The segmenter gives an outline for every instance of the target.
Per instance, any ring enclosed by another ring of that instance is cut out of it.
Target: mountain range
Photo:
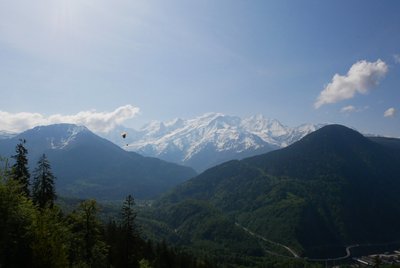
[[[370,244],[391,242],[400,240],[400,191],[400,140],[384,138],[368,138],[353,130],[339,125],[328,125],[307,135],[302,139],[285,148],[239,161],[233,160],[211,168],[177,187],[154,204],[151,217],[162,223],[157,226],[166,226],[172,230],[174,241],[187,241],[191,232],[197,233],[190,243],[198,247],[206,243],[220,245],[236,238],[229,232],[223,232],[215,237],[209,234],[216,230],[234,230],[235,226],[240,227],[254,237],[258,238],[259,247],[282,254],[286,247],[301,256],[322,258],[347,255],[344,247],[357,244]],[[239,240],[235,242],[236,254],[243,254],[244,248],[240,248]],[[200,214],[209,215],[218,215],[216,220],[211,217],[199,217]],[[260,254],[253,245],[254,254]],[[288,255],[294,254],[286,251]]]
[[[143,133],[129,131],[127,139],[120,138],[126,147],[133,147],[134,142],[128,139],[136,139],[145,133],[150,137],[163,136],[166,141],[173,141],[180,136],[182,142],[194,141],[197,134],[198,144],[211,143],[214,149],[222,149],[231,144],[232,148],[256,148],[252,142],[274,137],[275,150],[240,160],[231,160],[208,169],[197,176],[193,169],[125,150],[109,141],[96,135],[85,127],[68,124],[62,124],[38,127],[0,139],[0,155],[8,157],[14,154],[15,146],[21,139],[26,139],[31,171],[40,155],[44,153],[48,156],[56,177],[57,192],[61,195],[83,198],[121,199],[129,193],[140,199],[153,199],[165,194],[140,213],[140,220],[145,226],[145,232],[201,252],[214,252],[227,261],[238,261],[237,256],[249,256],[259,260],[271,253],[295,257],[321,258],[346,255],[345,248],[351,245],[379,244],[400,240],[400,232],[397,227],[400,223],[400,140],[394,138],[366,137],[354,130],[341,125],[309,126],[288,131],[275,121],[270,121],[260,116],[244,120],[218,114],[210,114],[192,121],[175,120],[168,123],[153,123],[144,128]],[[239,125],[254,132],[246,132],[252,139],[241,138]],[[219,143],[217,137],[228,137]],[[231,141],[243,141],[237,145]]]
[[[288,127],[273,119],[268,119],[261,115],[252,116],[244,119],[219,113],[209,113],[192,119],[176,119],[166,122],[153,121],[139,130],[128,129],[121,127],[103,136],[129,151],[134,151],[146,156],[150,156],[192,167],[199,172],[228,160],[239,159],[271,151],[289,145],[324,125],[305,124],[297,127]],[[120,133],[127,132],[126,138],[122,139]]]
[[[57,192],[62,195],[84,198],[113,199],[121,199],[130,194],[140,199],[151,199],[195,175],[195,170],[150,157],[144,157],[134,152],[127,152],[111,142],[96,135],[85,127],[68,124],[58,124],[47,126],[39,126],[14,136],[0,140],[0,156],[9,157],[15,154],[15,147],[20,139],[25,139],[29,158],[30,170],[33,170],[40,155],[46,154],[52,166],[53,172],[57,178],[56,182]]]

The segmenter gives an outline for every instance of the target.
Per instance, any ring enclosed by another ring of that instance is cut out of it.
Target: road
[[[281,247],[288,251],[291,255],[292,256],[283,255],[279,253],[267,250],[265,250],[267,253],[273,255],[287,258],[300,259],[307,261],[322,262],[331,262],[343,260],[351,257],[351,249],[353,248],[367,246],[383,246],[395,244],[400,244],[400,241],[395,241],[387,243],[376,243],[356,244],[350,245],[346,247],[346,255],[338,257],[332,258],[312,258],[302,257],[297,254],[293,249],[286,245],[273,241],[253,232],[252,231],[236,222],[235,221],[235,225],[239,227],[252,236],[264,241]]]
[[[340,257],[332,258],[319,259],[317,258],[302,258],[309,261],[325,262],[328,261],[338,261],[346,259],[350,257],[351,255],[351,248],[359,247],[361,245],[355,244],[346,247],[346,255]]]
[[[235,225],[241,228],[246,232],[252,236],[262,240],[269,243],[282,247],[288,251],[294,258],[300,258],[300,256],[292,249],[288,246],[268,239],[262,236],[251,231],[247,228],[243,226],[236,222]],[[273,252],[271,253],[275,253],[275,255],[281,255],[278,253]],[[272,252],[271,251],[267,251],[270,253]]]
[[[239,227],[252,236],[262,240],[269,243],[279,246],[285,249],[291,254],[290,258],[302,259],[308,261],[322,262],[333,261],[338,261],[346,259],[350,257],[351,255],[351,249],[357,247],[361,246],[358,244],[351,245],[346,247],[346,255],[334,258],[326,258],[322,259],[316,258],[312,258],[300,257],[293,249],[286,245],[273,241],[262,236],[251,231],[247,228],[243,226],[236,222],[235,225]],[[271,254],[284,257],[289,257],[272,251],[267,250],[268,253]]]

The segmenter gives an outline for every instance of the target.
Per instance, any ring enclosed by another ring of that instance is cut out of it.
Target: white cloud
[[[356,110],[356,108],[354,106],[350,105],[348,106],[344,106],[346,107],[341,108],[340,112],[344,113],[348,113],[355,112]]]
[[[400,55],[398,54],[394,54],[393,56],[395,63],[399,64],[400,62]]]
[[[384,117],[394,117],[396,113],[396,109],[392,107],[388,109],[384,112]]]
[[[11,113],[3,111],[0,111],[0,129],[15,132],[19,132],[41,125],[47,125],[59,123],[69,123],[83,125],[95,132],[100,132],[104,133],[108,132],[125,121],[132,118],[139,113],[139,108],[131,105],[125,105],[118,108],[111,112],[98,112],[94,110],[88,111],[82,111],[76,114],[70,115],[66,115],[56,114],[48,116],[45,116],[39,113],[30,113],[26,112],[16,113]]]
[[[335,74],[331,82],[322,91],[313,106],[317,109],[326,104],[335,103],[342,100],[353,98],[356,93],[365,94],[372,88],[378,85],[380,80],[384,77],[388,70],[388,67],[386,63],[379,59],[375,62],[359,61],[352,65],[347,74],[343,76],[338,74]]]

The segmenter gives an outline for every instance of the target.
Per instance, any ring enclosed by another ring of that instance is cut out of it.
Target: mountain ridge
[[[41,154],[46,153],[57,178],[56,183],[59,194],[83,198],[92,198],[109,199],[122,198],[128,194],[133,194],[138,198],[152,198],[196,174],[191,168],[181,166],[156,159],[142,156],[133,152],[128,152],[111,142],[96,135],[85,127],[71,124],[58,124],[47,126],[40,126],[24,132],[10,139],[0,140],[0,155],[8,157],[14,154],[15,145],[21,140],[25,138],[31,170],[32,170]]]
[[[236,116],[225,115],[221,113],[207,113],[192,119],[185,120],[177,118],[166,122],[154,121],[146,125],[139,130],[127,130],[128,136],[123,140],[112,132],[104,136],[129,151],[135,151],[144,155],[156,157],[169,161],[193,167],[198,171],[202,171],[214,165],[233,159],[239,159],[271,151],[288,145],[296,141],[305,135],[319,128],[324,125],[304,124],[294,128],[288,127],[282,124],[278,120],[266,118],[262,115],[251,116],[243,119]]]
[[[301,140],[285,148],[239,161],[233,160],[209,169],[177,187],[156,204],[154,208],[173,207],[189,200],[196,200],[206,202],[248,229],[269,239],[288,246],[308,257],[330,257],[343,255],[346,246],[359,243],[391,242],[400,238],[400,232],[395,228],[400,222],[400,155],[398,151],[372,141],[354,130],[338,125],[324,127],[308,135]]]

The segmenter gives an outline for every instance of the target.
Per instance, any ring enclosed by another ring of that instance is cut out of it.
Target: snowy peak
[[[261,115],[256,115],[242,120],[242,124],[243,128],[256,135],[262,138],[266,142],[280,146],[283,146],[280,142],[275,139],[279,137],[284,137],[291,134],[292,129],[282,124],[277,120],[273,119],[268,119]]]
[[[163,122],[155,121],[153,121],[143,127],[140,131],[146,133],[147,136],[159,136],[164,134],[166,129],[166,128]]]
[[[86,127],[72,124],[54,124],[56,125],[39,126],[21,133],[18,137],[25,139],[29,141],[40,141],[41,145],[48,149],[63,149],[67,147],[71,144],[76,140],[78,136],[84,133],[91,133]]]
[[[66,125],[64,131],[65,129],[65,134],[57,138],[53,137],[50,138],[51,144],[51,148],[54,149],[63,149],[67,147],[70,144],[74,142],[79,134],[82,133],[89,131],[86,127],[82,126],[72,125]],[[63,127],[62,125],[61,128]]]
[[[242,119],[236,116],[225,115],[221,113],[208,113],[192,119],[185,120],[178,118],[166,122],[154,121],[146,125],[138,131],[134,131],[134,135],[128,134],[131,137],[123,147],[127,150],[134,151],[149,156],[158,157],[170,161],[190,165],[198,170],[204,168],[221,161],[250,156],[259,153],[263,153],[275,149],[286,146],[298,140],[319,127],[312,125],[303,125],[298,128],[294,128],[288,127],[282,124],[277,120],[267,118],[262,115],[257,115]]]
[[[222,115],[220,115],[216,117],[207,125],[210,127],[217,130],[220,129],[222,129],[235,128],[240,125],[241,119],[238,117]]]
[[[179,118],[176,118],[172,120],[165,123],[165,126],[169,128],[175,128],[182,127],[184,123],[184,120],[183,120]]]

